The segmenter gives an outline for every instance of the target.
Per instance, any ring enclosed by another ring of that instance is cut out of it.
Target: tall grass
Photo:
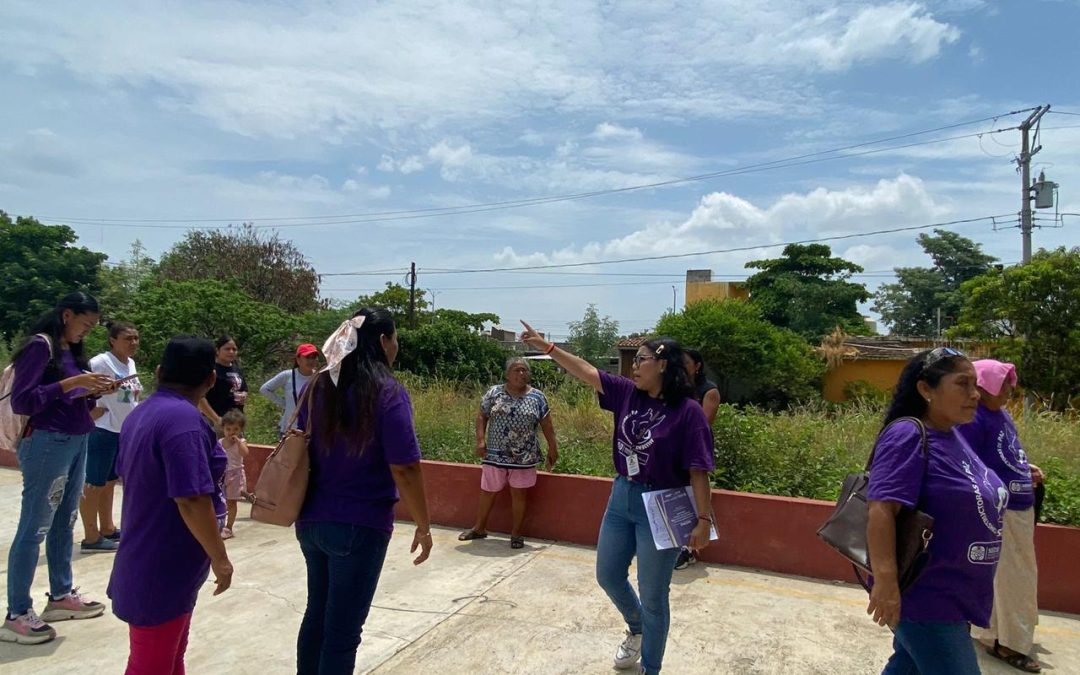
[[[845,474],[862,469],[882,423],[882,405],[867,401],[842,405],[818,404],[805,406],[779,413],[721,405],[713,428],[717,467],[712,480],[716,487],[740,491],[835,500]],[[412,377],[401,376],[412,398],[417,433],[426,459],[467,463],[475,462],[475,421],[483,386]],[[1020,436],[1032,460],[1049,475],[1043,521],[1080,526],[1080,421],[1057,414],[1043,413],[1029,416],[1015,415]],[[561,454],[555,472],[612,477],[611,443],[613,422],[611,414],[600,409],[592,392],[578,383],[570,382],[546,389]],[[254,393],[248,401],[249,437],[260,442],[275,442],[277,413],[263,398]]]

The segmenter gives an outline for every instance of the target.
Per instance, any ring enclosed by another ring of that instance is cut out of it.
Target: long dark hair
[[[353,318],[361,316],[366,318],[358,332],[356,349],[342,360],[337,386],[334,385],[328,373],[318,374],[312,395],[317,396],[320,405],[316,415],[316,431],[321,439],[325,439],[328,448],[340,434],[347,434],[350,440],[359,440],[359,445],[349,447],[349,454],[361,454],[373,435],[376,427],[375,415],[380,392],[392,377],[390,365],[381,343],[380,337],[394,335],[396,329],[392,315],[383,308],[364,308],[354,313]]]
[[[60,373],[61,353],[61,342],[65,328],[63,314],[66,309],[77,315],[89,313],[100,314],[99,304],[93,296],[83,292],[74,292],[62,298],[53,309],[41,316],[31,327],[27,337],[12,356],[12,363],[17,362],[37,334],[45,334],[50,337],[52,348],[50,361],[46,368],[47,373],[53,377]],[[81,342],[69,344],[70,352],[81,370],[89,370],[88,360],[84,352],[84,344]]]
[[[945,376],[959,370],[960,366],[969,361],[961,352],[946,348],[927,350],[914,356],[905,366],[896,385],[893,396],[885,416],[883,427],[902,417],[911,417],[922,418],[928,412],[928,404],[918,390],[918,382],[925,381],[931,388],[936,388]]]
[[[691,378],[693,384],[697,387],[704,385],[706,381],[704,360],[701,354],[698,350],[688,348],[683,351],[698,367],[697,371]]]
[[[661,385],[660,398],[670,405],[678,405],[683,399],[692,397],[695,392],[685,365],[683,349],[677,341],[666,337],[660,337],[643,343],[645,347],[656,357],[658,365],[661,360],[667,363],[661,375]]]

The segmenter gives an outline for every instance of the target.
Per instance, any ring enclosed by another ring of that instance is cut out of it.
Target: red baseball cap
[[[296,350],[296,356],[299,357],[314,355],[318,354],[318,350],[313,344],[307,343],[303,343],[298,346]]]

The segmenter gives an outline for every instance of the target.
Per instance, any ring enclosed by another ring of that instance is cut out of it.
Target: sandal
[[[524,538],[520,536],[512,536],[510,539],[510,547],[513,549],[520,549],[524,547]]]
[[[480,533],[475,530],[471,529],[458,535],[458,541],[469,541],[477,539],[483,539],[487,537],[487,533]]]
[[[988,654],[1015,668],[1026,672],[1037,673],[1041,672],[1041,665],[1035,660],[1024,654],[1016,652],[1009,654],[1002,652],[1002,647],[999,642],[995,640],[994,646],[985,648]]]

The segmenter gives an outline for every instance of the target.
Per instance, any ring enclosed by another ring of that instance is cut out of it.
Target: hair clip
[[[661,344],[656,348],[655,353],[656,355],[660,355],[664,352],[665,348],[665,345]]]

